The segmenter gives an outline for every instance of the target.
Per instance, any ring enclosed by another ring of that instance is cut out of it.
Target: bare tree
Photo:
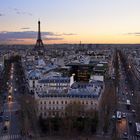
[[[38,120],[36,112],[37,104],[33,97],[29,95],[22,95],[19,97],[19,101],[21,108],[21,119],[20,117],[22,128],[23,126],[23,130],[24,130],[28,131],[27,130],[33,133],[34,133],[34,135],[38,134],[39,129],[38,128]]]

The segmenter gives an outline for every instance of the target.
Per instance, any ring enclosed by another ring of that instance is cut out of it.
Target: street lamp
[[[9,94],[8,99],[9,102],[12,101],[12,96],[10,95]]]

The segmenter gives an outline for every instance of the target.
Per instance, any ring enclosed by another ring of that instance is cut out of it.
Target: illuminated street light
[[[13,79],[13,75],[11,75],[10,78]]]
[[[129,69],[131,69],[131,65],[129,65]]]
[[[9,102],[12,101],[12,96],[10,95],[9,94],[8,99]]]

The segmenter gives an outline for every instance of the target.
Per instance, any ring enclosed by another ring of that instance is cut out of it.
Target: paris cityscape
[[[140,11],[139,7],[140,1],[136,0],[119,0],[115,1],[111,0],[55,0],[51,1],[47,0],[26,0],[22,1],[16,0],[6,0],[1,2],[0,19],[1,17],[0,29],[0,140],[121,140],[125,139],[130,140],[140,140],[140,21],[139,17]]]

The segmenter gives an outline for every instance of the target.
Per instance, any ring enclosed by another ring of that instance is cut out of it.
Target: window
[[[93,105],[93,101],[91,101],[91,105]]]
[[[49,101],[49,104],[51,104],[51,101]]]
[[[44,112],[44,116],[46,116],[46,112]]]
[[[46,104],[46,101],[44,101],[44,104]]]
[[[42,101],[40,101],[40,104],[42,104]]]
[[[53,101],[53,104],[55,104],[55,101]]]
[[[59,104],[58,100],[56,103]]]
[[[65,104],[67,104],[67,101],[65,101]]]
[[[60,102],[63,104],[63,101]]]
[[[61,115],[64,116],[64,113],[62,111]]]

